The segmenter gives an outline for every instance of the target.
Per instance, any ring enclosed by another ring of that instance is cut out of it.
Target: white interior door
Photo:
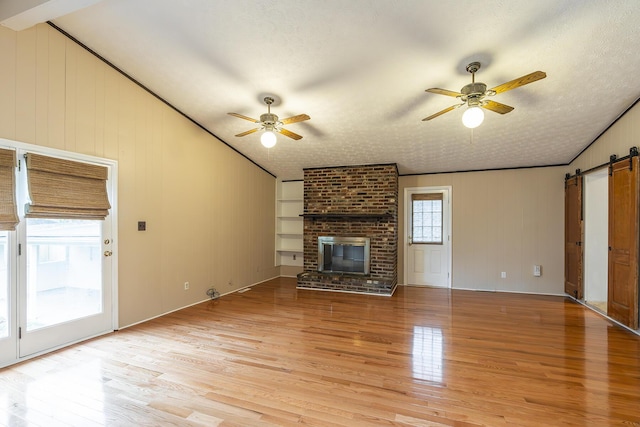
[[[425,285],[441,287],[451,287],[451,274],[450,270],[451,262],[451,187],[428,187],[426,188],[409,188],[405,190],[405,206],[406,218],[405,222],[407,234],[405,242],[405,274],[407,285]]]

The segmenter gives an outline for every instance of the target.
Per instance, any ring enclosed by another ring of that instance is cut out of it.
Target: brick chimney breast
[[[298,277],[298,287],[389,295],[393,293],[397,284],[398,230],[398,175],[396,163],[395,164],[372,165],[312,168],[304,170],[304,271]],[[318,236],[361,237],[370,237],[370,274],[362,276],[343,274],[318,273]]]

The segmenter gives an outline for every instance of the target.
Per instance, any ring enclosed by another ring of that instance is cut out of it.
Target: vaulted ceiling
[[[282,179],[301,179],[303,168],[362,164],[397,163],[400,174],[410,174],[567,164],[640,97],[640,10],[637,0],[508,0],[322,0],[83,0],[89,6],[61,15],[46,18],[270,173]],[[465,67],[474,60],[482,64],[475,77],[490,88],[538,70],[546,72],[547,78],[497,95],[490,99],[516,108],[505,115],[486,110],[484,124],[472,131],[462,125],[463,106],[426,122],[421,120],[459,102],[456,98],[425,92],[426,88],[439,87],[457,92],[472,79]],[[226,114],[230,111],[256,119],[268,110],[263,100],[266,95],[275,98],[271,111],[283,118],[305,113],[312,119],[284,126],[304,138],[295,140],[279,134],[276,146],[268,150],[260,144],[260,131],[241,137],[233,136],[256,127],[254,123]]]

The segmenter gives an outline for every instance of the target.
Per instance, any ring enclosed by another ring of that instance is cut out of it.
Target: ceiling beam
[[[48,21],[97,3],[102,0],[3,0],[0,4],[0,25],[7,27],[15,31],[20,31],[31,27],[36,24]]]

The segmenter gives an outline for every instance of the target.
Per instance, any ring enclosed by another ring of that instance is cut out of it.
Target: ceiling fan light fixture
[[[514,108],[510,106],[491,100],[484,99],[537,81],[546,78],[546,73],[541,71],[536,71],[521,77],[499,85],[491,89],[487,89],[486,84],[475,81],[475,73],[479,70],[481,66],[480,62],[471,62],[466,69],[472,75],[472,79],[471,83],[464,86],[459,92],[438,88],[432,88],[426,89],[426,92],[448,96],[457,98],[461,103],[449,107],[425,118],[421,121],[428,121],[460,107],[466,104],[468,108],[463,115],[462,120],[465,126],[472,129],[479,126],[483,122],[484,116],[484,112],[479,107],[500,114],[505,114],[511,112]]]
[[[235,135],[237,137],[242,137],[263,130],[260,139],[262,145],[267,148],[275,147],[277,141],[275,133],[279,133],[289,138],[296,140],[302,139],[302,136],[283,128],[282,126],[311,119],[307,114],[301,114],[280,120],[278,116],[270,112],[270,107],[274,100],[273,98],[266,96],[264,101],[268,108],[267,113],[261,115],[259,120],[246,116],[242,114],[229,112],[228,114],[235,117],[249,121],[259,126],[249,130]]]
[[[462,117],[462,121],[465,127],[472,129],[477,127],[483,122],[484,118],[484,113],[480,107],[476,106],[470,106],[464,113]]]
[[[260,139],[263,146],[267,148],[271,148],[275,146],[276,144],[276,136],[274,132],[270,130],[265,130],[262,134]]]

